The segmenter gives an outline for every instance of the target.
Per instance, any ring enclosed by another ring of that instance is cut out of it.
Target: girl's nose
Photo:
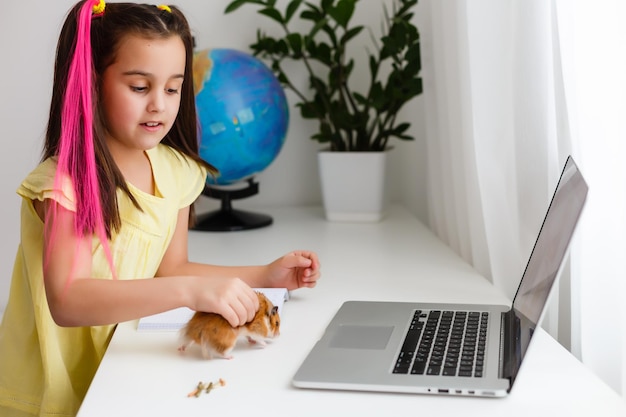
[[[164,93],[159,92],[155,91],[150,95],[150,100],[148,106],[148,111],[151,113],[159,113],[164,111],[165,105]]]

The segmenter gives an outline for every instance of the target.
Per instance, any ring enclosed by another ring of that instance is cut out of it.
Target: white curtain
[[[626,153],[626,28],[623,23],[626,19],[626,3],[622,0],[567,1],[561,0],[556,4],[562,38],[562,53],[567,102],[572,114],[571,125],[580,150],[582,166],[590,186],[589,197],[578,240],[572,258],[572,292],[574,304],[572,323],[579,332],[573,334],[572,346],[574,353],[626,398],[626,270],[623,262],[626,252],[626,164],[624,160]]]
[[[598,149],[595,133],[580,131],[580,114],[590,103],[580,98],[581,85],[588,86],[590,79],[581,79],[576,66],[586,58],[577,54],[576,43],[584,37],[605,46],[607,33],[591,34],[582,8],[604,7],[602,13],[621,0],[594,1],[592,6],[573,0],[425,0],[421,2],[427,132],[430,225],[439,236],[509,296],[513,297],[566,157],[572,153],[593,188],[607,178],[596,180],[589,147],[594,147],[598,156],[608,149]],[[613,286],[595,289],[593,271],[600,259],[593,252],[602,238],[589,220],[606,222],[609,228],[617,224],[607,216],[589,209],[585,211],[568,263],[552,301],[544,327],[620,393],[624,376],[622,334],[626,317],[614,315],[610,319],[618,330],[617,335],[593,329],[590,321],[596,314],[590,300],[613,302],[615,312],[625,313],[621,305],[623,292],[616,292],[617,274],[606,278]],[[591,67],[591,81],[604,77],[621,77],[618,73]],[[608,177],[613,187],[626,188],[626,176]],[[610,112],[623,127],[626,112],[623,107]],[[611,352],[612,365],[606,365],[606,343],[616,347]],[[613,39],[609,42],[626,54],[626,41],[618,45]],[[589,340],[598,333],[603,341],[599,344]],[[618,216],[618,210],[611,210],[611,216]],[[615,270],[624,277],[623,267]],[[621,237],[626,232],[622,222]]]

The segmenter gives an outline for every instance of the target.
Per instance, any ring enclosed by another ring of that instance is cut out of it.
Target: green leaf
[[[320,20],[325,18],[325,14],[322,10],[311,3],[307,2],[305,4],[308,10],[304,10],[300,15],[300,18],[304,20],[310,20],[316,22]]]
[[[369,97],[370,95],[370,101],[374,109],[381,110],[384,106],[385,101],[386,103],[386,95],[380,82],[375,82],[371,87]]]
[[[409,129],[410,125],[410,123],[408,123],[404,122],[406,123],[401,123],[394,128],[393,130],[393,134],[397,136],[401,135],[402,134],[407,130]]]
[[[328,13],[342,28],[347,28],[350,21],[354,12],[355,6],[355,0],[339,0],[336,6],[328,9]]]
[[[282,16],[278,10],[274,8],[264,8],[266,9],[259,10],[258,13],[266,16],[274,20],[280,24],[284,24],[284,20]]]
[[[302,47],[303,43],[301,35],[298,33],[292,33],[288,35],[287,35],[286,39],[294,54],[294,59],[298,59],[302,54]]]
[[[415,44],[411,46],[405,55],[405,59],[408,61],[407,66],[407,70],[411,72],[412,74],[416,74],[420,71],[421,67],[421,53],[419,43],[415,43]]]
[[[244,4],[248,3],[250,1],[248,0],[235,0],[230,3],[226,8],[224,12],[226,14],[227,14],[236,10]]]
[[[368,102],[367,98],[365,97],[361,94],[357,92],[354,92],[353,95],[355,99],[358,103],[362,105],[366,105]]]
[[[283,72],[280,72],[277,76],[277,78],[282,85],[284,85],[288,84],[289,80],[288,79]]]
[[[322,0],[321,3],[321,10],[327,13],[328,11],[333,5],[335,1],[336,0]]]
[[[312,39],[316,34],[321,29],[328,24],[328,20],[327,18],[323,18],[315,23],[309,34],[309,35]]]
[[[331,141],[332,135],[325,135],[321,133],[317,133],[319,134],[312,135],[310,139],[315,140],[320,143],[327,143]]]
[[[273,50],[273,54],[281,56],[287,56],[289,53],[289,47],[287,41],[283,39],[282,39],[277,42],[276,42]]]
[[[327,122],[323,121],[320,124],[320,131],[322,135],[329,137],[332,135],[332,131],[330,126]]]
[[[326,109],[325,105],[329,100],[326,84],[318,77],[314,76],[310,76],[309,79],[310,87],[315,93],[314,103],[316,104],[318,110],[322,115],[326,114]]]
[[[327,65],[327,66],[331,66],[332,62],[331,57],[332,48],[326,43],[317,43],[317,49],[316,54],[311,57],[315,59]]]
[[[303,0],[292,0],[288,5],[286,10],[285,17],[285,23],[288,23],[299,8]]]
[[[332,45],[334,50],[338,50],[338,46],[337,35],[334,29],[328,24],[322,26],[321,31],[323,31],[328,37]]]
[[[398,135],[392,134],[394,135],[389,135],[395,137],[402,140],[409,141],[414,140],[414,137],[409,135]]]
[[[315,56],[317,53],[317,45],[314,41],[310,36],[305,36],[303,40],[304,47],[307,52],[310,56]]]
[[[370,56],[369,61],[369,66],[372,80],[376,80],[376,78],[378,74],[378,70],[380,66],[379,62],[378,62],[374,56]]]
[[[362,31],[363,27],[364,26],[357,26],[346,31],[346,32],[341,38],[340,43],[343,45],[347,44],[351,39],[355,37]]]
[[[299,103],[295,105],[300,108],[300,112],[302,117],[306,119],[316,119],[317,117],[317,113],[312,103],[306,102],[302,102],[304,103]]]

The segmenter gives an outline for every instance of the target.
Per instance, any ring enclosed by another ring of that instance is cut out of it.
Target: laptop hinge
[[[520,334],[519,319],[517,318],[513,309],[512,309],[502,314],[502,329],[501,336],[500,369],[500,377],[509,379],[512,385],[518,370],[521,352],[519,350],[520,343],[519,342]]]

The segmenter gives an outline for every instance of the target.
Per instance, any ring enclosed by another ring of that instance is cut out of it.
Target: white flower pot
[[[318,156],[319,170],[324,208],[327,220],[332,221],[355,222],[378,222],[384,217],[388,204],[387,170],[388,166],[387,160],[389,150],[381,152],[341,152],[319,151]]]

